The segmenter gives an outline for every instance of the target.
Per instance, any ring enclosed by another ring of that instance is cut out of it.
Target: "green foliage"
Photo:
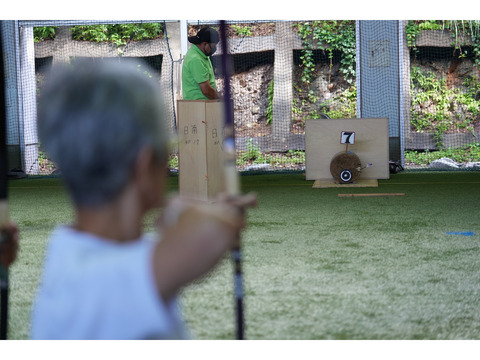
[[[288,150],[287,154],[287,158],[291,159],[290,163],[299,165],[301,164],[305,164],[305,151],[297,150]]]
[[[178,154],[170,154],[168,160],[168,168],[171,169],[178,169],[179,165],[178,156]]]
[[[410,20],[407,25],[405,30],[406,32],[406,36],[408,47],[410,47],[413,51],[417,52],[418,50],[416,47],[416,39],[418,35],[419,35],[421,31],[418,26],[414,21]]]
[[[342,21],[330,20],[328,21],[317,21],[301,23],[296,25],[303,45],[302,56],[301,56],[303,71],[302,81],[308,84],[311,82],[313,72],[315,69],[315,64],[313,60],[313,51],[315,45],[326,53],[330,62],[330,68],[333,68],[333,55],[334,51],[340,51],[341,55],[340,66],[340,71],[347,82],[352,83],[355,77],[356,42],[355,31],[355,22],[344,20]]]
[[[465,128],[474,134],[474,130],[473,123],[479,118],[480,112],[480,80],[472,76],[467,76],[462,84],[468,89],[464,92],[457,92],[455,95],[455,99],[459,105],[463,105],[466,109],[465,115],[463,119],[457,119],[457,124],[456,124],[458,128]]]
[[[34,42],[39,42],[47,40],[53,40],[55,37],[55,32],[57,27],[34,27],[33,30],[34,38]]]
[[[312,73],[315,67],[315,64],[313,60],[313,41],[311,41],[312,31],[312,26],[310,22],[307,22],[302,25],[299,25],[298,28],[299,34],[302,40],[302,44],[303,48],[301,57],[303,70],[302,75],[302,81],[307,84],[310,84],[311,80]]]
[[[427,21],[420,22],[418,25],[418,27],[420,31],[425,30],[441,30],[445,27],[443,25],[440,21],[430,20],[425,20]]]
[[[136,41],[151,39],[153,39],[164,36],[164,23],[143,23],[141,24],[123,24],[101,25],[75,26],[71,29],[73,39],[81,41],[102,42],[111,42],[119,46],[126,45],[129,40]]]
[[[302,42],[302,49],[300,58],[301,80],[293,86],[300,100],[295,100],[292,108],[293,116],[297,118],[296,122],[302,125],[305,119],[314,118],[319,118],[322,112],[332,118],[345,117],[354,117],[356,113],[356,92],[354,84],[355,76],[356,47],[355,26],[355,21],[312,21],[299,23],[295,25]],[[317,104],[319,97],[316,90],[311,86],[317,70],[317,65],[314,58],[314,49],[323,51],[329,62],[328,83],[332,83],[332,74],[334,53],[340,54],[339,71],[345,82],[351,86],[334,98],[320,105]]]
[[[357,97],[356,86],[354,85],[349,88],[345,90],[338,96],[332,99],[327,101],[321,105],[322,112],[328,116],[333,119],[338,118],[355,118],[356,116]]]
[[[448,130],[453,121],[450,111],[453,106],[452,102],[453,100],[454,90],[447,88],[445,79],[438,80],[433,73],[423,74],[420,69],[416,67],[412,67],[411,75],[412,89],[412,100],[411,123],[418,132],[422,132],[426,130],[433,131],[433,135],[437,148],[442,148],[442,137],[444,132]],[[420,105],[424,106],[429,104],[431,110],[415,110],[415,105]]]
[[[409,47],[416,51],[417,51],[416,44],[416,40],[421,31],[432,30],[441,30],[445,29],[445,22],[441,21],[429,20],[409,20],[407,24],[405,29],[406,33],[407,43]]]
[[[406,31],[407,42],[409,47],[416,52],[418,51],[416,44],[416,39],[419,33],[424,30],[448,30],[452,32],[453,46],[460,51],[462,57],[466,55],[462,52],[461,43],[463,36],[459,35],[466,35],[471,36],[473,52],[475,56],[475,64],[480,67],[480,20],[470,20],[466,21],[462,20],[419,20],[413,21],[411,20],[407,22]]]
[[[254,164],[268,164],[276,168],[282,168],[297,167],[305,163],[305,151],[297,150],[289,150],[285,152],[269,153],[262,152],[260,147],[254,143],[251,137],[247,142],[245,151],[238,151],[237,156],[237,165],[241,167]]]
[[[39,169],[40,173],[45,174],[50,174],[56,170],[56,166],[47,156],[44,151],[42,151],[40,147],[39,145],[38,155],[38,159]]]
[[[419,152],[410,150],[405,150],[405,162],[408,163],[420,165],[427,165],[436,160],[446,157],[451,159],[458,163],[475,162],[480,161],[480,143],[476,142],[462,147],[456,148],[452,148],[435,151],[431,151],[427,150],[423,152]]]
[[[239,36],[248,37],[252,36],[252,30],[250,26],[242,26],[233,24],[229,26],[235,31],[235,33]]]
[[[437,148],[441,149],[443,145],[442,141],[444,133],[450,130],[465,129],[472,132],[474,131],[473,124],[477,119],[480,113],[480,84],[479,80],[473,77],[467,77],[462,84],[467,89],[464,93],[461,89],[455,88],[449,89],[446,85],[446,79],[437,79],[435,75],[431,72],[425,74],[417,67],[412,67],[411,72],[411,99],[412,103],[411,114],[411,125],[417,132],[432,131]],[[461,115],[456,111],[462,105],[464,115]]]
[[[316,105],[316,99],[314,102],[310,102],[308,97],[299,101],[295,99],[293,100],[292,111],[292,115],[294,118],[315,119],[321,118],[322,113],[333,119],[338,118],[355,118],[357,109],[357,97],[356,86],[352,85],[338,94],[338,95],[326,101],[319,105]],[[296,88],[297,92],[301,93],[302,89]]]
[[[467,90],[466,94],[473,99],[480,100],[480,81],[477,77],[467,76],[464,81],[463,84],[467,89]]]
[[[247,163],[258,160],[262,162],[263,158],[259,146],[254,144],[252,138],[249,138],[247,142],[246,147],[246,151],[241,151],[238,158],[243,163]]]
[[[90,25],[74,26],[71,30],[73,39],[81,41],[102,42],[112,42],[119,46],[125,45],[128,40],[138,41],[142,40],[159,38],[164,35],[164,23],[142,23],[140,24],[123,24],[101,25]],[[36,42],[54,39],[56,27],[34,27],[34,41]]]
[[[271,124],[273,120],[273,107],[274,87],[274,80],[272,80],[269,85],[268,88],[267,94],[268,98],[268,103],[266,111],[266,122],[267,124]]]
[[[473,50],[472,50],[475,56],[475,62],[476,66],[480,68],[480,34],[476,33],[471,35],[472,41],[472,46]]]

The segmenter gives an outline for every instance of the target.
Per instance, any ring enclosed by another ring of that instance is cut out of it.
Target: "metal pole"
[[[8,221],[7,199],[8,161],[6,134],[6,112],[5,89],[4,61],[3,56],[4,51],[3,46],[2,31],[3,24],[0,20],[0,231],[4,229]],[[0,292],[1,296],[0,307],[0,340],[7,340],[8,324],[8,294],[9,290],[8,269],[3,267],[0,263]],[[2,231],[0,235],[0,243],[4,240]]]

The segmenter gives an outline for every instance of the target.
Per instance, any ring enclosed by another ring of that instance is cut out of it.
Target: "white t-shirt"
[[[152,259],[154,244],[153,239],[145,235],[137,241],[126,244],[118,244],[62,225],[56,229],[52,235],[47,251],[42,279],[33,309],[31,335],[31,339],[71,339],[75,340],[88,339],[179,339],[186,338],[186,332],[179,311],[176,299],[166,305],[158,293],[154,280]]]

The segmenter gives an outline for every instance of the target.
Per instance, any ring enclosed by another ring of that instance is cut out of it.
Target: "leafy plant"
[[[34,38],[34,42],[38,42],[48,40],[53,40],[55,37],[55,32],[57,28],[58,27],[34,27],[33,30]]]
[[[471,38],[475,64],[480,67],[480,20],[470,20],[466,21],[460,20],[421,20],[411,21],[413,20],[407,22],[406,31],[407,43],[410,48],[416,52],[418,52],[416,45],[416,39],[419,33],[424,30],[448,30],[452,32],[453,44],[452,44],[456,49],[460,50],[461,56],[466,56],[462,52],[461,48],[463,36],[461,35],[469,35]]]
[[[304,164],[305,162],[305,151],[297,150],[288,150],[286,157],[290,160],[290,163],[295,164]]]
[[[231,27],[239,37],[240,36],[248,37],[252,36],[252,31],[250,26],[243,26],[232,24]]]
[[[310,84],[311,80],[312,73],[315,67],[315,64],[313,58],[313,47],[312,34],[313,30],[312,26],[310,22],[303,23],[305,24],[298,25],[299,34],[302,40],[302,55],[299,57],[302,61],[302,65],[303,69],[302,74],[302,81],[307,84]]]
[[[303,74],[302,80],[309,84],[315,65],[313,59],[313,50],[315,44],[321,50],[325,52],[330,62],[330,70],[333,66],[333,61],[334,51],[340,51],[341,55],[340,66],[340,71],[347,82],[352,83],[355,77],[356,42],[355,31],[355,22],[347,20],[340,21],[332,20],[327,21],[317,21],[301,23],[297,24],[298,32],[303,46],[301,60],[302,60]]]
[[[56,166],[47,156],[43,150],[42,150],[40,145],[39,144],[38,155],[38,164],[40,169],[40,173],[45,174],[50,174],[56,170]]]
[[[178,169],[179,165],[178,156],[178,154],[170,154],[168,160],[168,167],[171,169]]]
[[[260,148],[249,141],[247,151],[239,151],[237,158],[237,165],[241,167],[253,164],[268,164],[277,169],[293,168],[297,169],[305,164],[305,151],[299,150],[289,150],[285,152],[279,152],[267,153],[261,152]]]
[[[431,151],[427,150],[423,152],[408,150],[405,151],[405,162],[413,164],[422,165],[427,165],[436,160],[446,157],[451,159],[458,163],[475,162],[480,161],[480,143],[476,142],[462,147],[456,148],[443,149],[436,151]]]
[[[149,39],[153,39],[164,36],[164,23],[142,23],[140,24],[123,24],[101,25],[96,25],[74,26],[71,30],[73,39],[94,42],[111,42],[119,46],[126,45],[129,40],[137,41]]]
[[[271,124],[273,120],[273,107],[274,87],[274,80],[272,80],[269,85],[268,88],[267,93],[268,99],[268,103],[265,115],[266,115],[266,122],[267,124]]]
[[[356,103],[357,97],[356,86],[352,86],[345,90],[338,96],[332,99],[327,101],[321,105],[322,112],[332,119],[339,118],[356,118]]]
[[[254,145],[252,137],[247,142],[246,147],[246,151],[241,151],[239,157],[241,161],[246,163],[257,160],[262,159],[262,154],[258,145]]]
[[[418,26],[414,21],[410,20],[407,24],[405,30],[408,48],[409,46],[414,52],[418,52],[418,50],[416,46],[416,40],[421,31]]]
[[[471,35],[472,41],[472,50],[475,56],[475,63],[480,69],[480,34],[476,33]]]
[[[412,103],[411,114],[411,124],[417,132],[431,131],[437,148],[441,149],[443,146],[443,134],[449,130],[462,129],[466,129],[473,132],[473,124],[477,119],[480,112],[480,81],[473,77],[467,77],[462,84],[468,89],[464,92],[457,88],[447,88],[445,79],[437,79],[435,75],[431,71],[425,74],[417,67],[412,67],[411,72],[411,99]],[[460,107],[464,108],[461,116],[456,110]]]
[[[295,25],[302,42],[302,48],[300,58],[301,79],[294,86],[296,93],[300,99],[295,101],[292,108],[292,115],[296,118],[295,123],[301,127],[305,119],[314,118],[319,118],[322,112],[333,118],[338,117],[353,117],[356,112],[356,92],[354,84],[356,72],[356,48],[355,21],[332,21],[320,21],[302,22]],[[312,83],[318,68],[315,58],[315,49],[318,49],[324,53],[329,63],[328,81],[330,89],[332,85],[332,74],[334,63],[334,56],[340,53],[338,66],[340,75],[350,87],[339,95],[319,106],[317,103],[319,99],[317,90],[313,88]]]
[[[419,30],[441,30],[445,27],[441,24],[441,22],[433,20],[426,20],[424,21],[419,23],[418,26]]]

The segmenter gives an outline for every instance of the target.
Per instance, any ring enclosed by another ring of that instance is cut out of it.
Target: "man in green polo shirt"
[[[219,41],[219,33],[214,29],[207,27],[200,29],[196,36],[190,36],[188,39],[192,44],[185,56],[182,69],[182,91],[184,100],[199,100],[220,99],[221,95],[217,92],[214,73],[210,57],[216,51],[216,47]]]

